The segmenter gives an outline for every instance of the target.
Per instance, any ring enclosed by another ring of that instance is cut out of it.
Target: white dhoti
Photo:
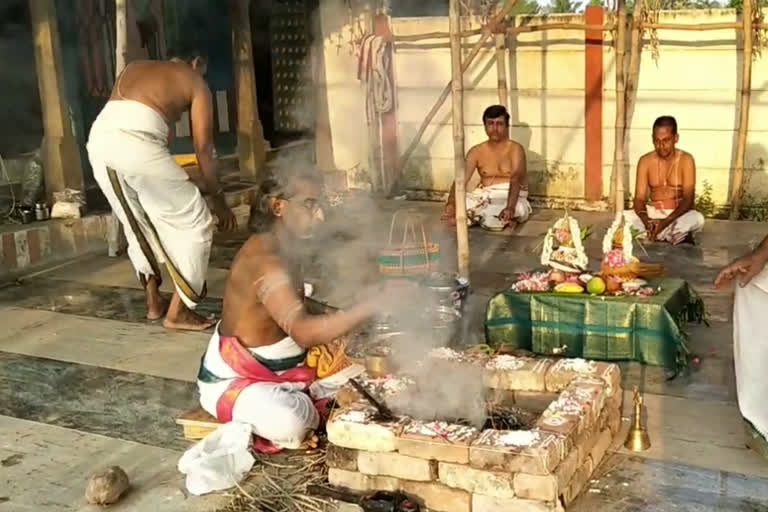
[[[768,268],[753,278],[747,286],[743,288],[736,283],[735,288],[734,317],[734,358],[738,403],[742,415],[763,436],[764,440],[768,440],[768,375],[766,375],[765,365],[768,360],[768,333],[762,321],[762,317],[768,310]]]
[[[684,240],[690,234],[694,234],[702,230],[705,222],[704,216],[700,213],[694,210],[690,210],[681,216],[659,234],[657,238],[662,241],[666,241],[672,244],[677,244]],[[647,231],[641,219],[634,210],[627,210],[623,213],[625,218],[633,227],[644,235]],[[661,220],[666,218],[675,210],[671,209],[660,209],[648,204],[647,209],[648,217],[652,220]]]
[[[467,219],[470,225],[479,225],[490,229],[501,228],[505,225],[498,217],[508,204],[509,183],[501,183],[485,187],[481,186],[466,194]],[[515,219],[521,223],[527,220],[532,211],[528,198],[528,190],[520,190],[515,209]]]
[[[319,414],[307,392],[307,384],[290,382],[284,383],[258,382],[245,387],[237,397],[232,412],[232,421],[251,425],[254,434],[272,442],[277,447],[287,449],[298,449],[309,433],[317,428],[320,420]],[[217,378],[215,382],[204,382],[198,379],[201,407],[212,416],[217,417],[217,403],[222,395],[239,375],[223,359],[220,353],[220,339],[217,327],[210,341],[202,362],[205,369]],[[305,352],[288,336],[276,344],[255,348],[249,348],[250,352],[266,360],[286,359],[299,356]],[[279,375],[285,372],[275,371]]]
[[[165,263],[181,298],[188,307],[193,309],[206,292],[205,284],[213,230],[213,218],[200,192],[183,169],[174,160],[167,147],[168,127],[163,118],[150,107],[135,101],[108,101],[92,126],[87,146],[88,154],[95,178],[124,229],[128,245],[128,255],[141,281],[151,276],[161,279],[159,264]]]

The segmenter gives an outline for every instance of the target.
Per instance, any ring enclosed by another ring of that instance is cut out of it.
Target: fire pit
[[[376,409],[353,389],[344,387],[339,395],[339,409],[335,411],[327,425],[329,480],[332,485],[359,492],[401,491],[430,510],[450,512],[480,512],[504,510],[555,511],[568,506],[584,488],[619,431],[622,394],[618,365],[577,359],[524,358],[506,355],[483,358],[474,353],[460,353],[444,350],[441,364],[445,364],[444,379],[452,379],[449,367],[478,369],[486,392],[486,404],[480,404],[480,419],[477,405],[467,404],[468,420],[457,414],[441,419],[429,412],[407,411],[397,406],[399,398],[420,396],[418,378],[401,376],[373,379],[358,379],[370,394],[390,406],[395,413],[394,419],[378,420]],[[433,351],[432,359],[440,359],[440,353]]]

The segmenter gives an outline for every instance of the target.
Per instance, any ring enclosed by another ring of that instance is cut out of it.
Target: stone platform
[[[620,430],[622,400],[621,377],[618,365],[574,359],[523,358],[505,355],[468,360],[458,353],[452,358],[446,358],[442,348],[440,363],[448,376],[452,365],[481,365],[489,403],[504,403],[541,414],[533,427],[525,430],[501,430],[445,421],[425,421],[398,414],[391,420],[380,419],[375,408],[351,388],[344,388],[339,397],[341,408],[333,414],[327,425],[329,484],[355,492],[402,491],[430,510],[450,512],[481,512],[503,510],[554,511],[569,506],[585,487]],[[391,402],[398,393],[408,393],[409,378],[395,376],[382,379],[364,379],[362,383],[375,398]]]

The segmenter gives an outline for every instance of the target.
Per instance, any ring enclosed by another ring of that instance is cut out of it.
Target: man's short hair
[[[678,131],[677,123],[676,119],[672,116],[664,115],[666,116],[661,116],[656,119],[653,125],[653,130],[660,127],[669,127],[672,131],[673,135],[676,135]]]
[[[249,231],[253,233],[265,233],[271,229],[276,219],[270,204],[272,199],[290,199],[295,193],[295,186],[298,181],[302,181],[322,185],[323,181],[321,174],[315,168],[304,166],[300,166],[293,168],[284,168],[269,173],[260,184],[255,200],[251,206],[248,224]]]
[[[199,58],[207,62],[207,56],[205,52],[193,46],[180,44],[168,50],[167,55],[168,59],[178,59],[188,63],[191,63],[195,58]]]
[[[510,115],[507,110],[503,105],[493,105],[486,108],[483,114],[482,120],[484,125],[488,119],[493,119],[501,117],[504,117],[506,125],[509,125]]]

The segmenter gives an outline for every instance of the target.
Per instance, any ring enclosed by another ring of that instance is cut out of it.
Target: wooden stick
[[[497,74],[499,105],[508,106],[508,93],[507,78],[506,55],[506,34],[496,34],[496,60]]]
[[[450,37],[450,33],[446,32],[430,32],[430,33],[407,35],[394,35],[393,40],[396,42],[415,42],[432,39],[445,39]],[[483,28],[463,31],[458,35],[462,38],[481,34],[483,29]]]
[[[401,158],[398,173],[401,173],[420,141],[427,127],[447,98],[451,91],[452,80],[444,88],[435,104],[429,112],[422,123],[413,139]],[[462,74],[468,69],[492,33],[491,27],[498,25],[516,4],[516,0],[508,0],[503,9],[499,11],[483,30],[482,36],[476,43],[461,65]]]
[[[524,33],[551,30],[574,30],[583,31],[596,30],[611,31],[617,29],[613,23],[607,23],[603,25],[590,25],[578,23],[563,22],[561,23],[547,23],[536,25],[528,25],[506,28],[507,33]],[[642,25],[642,29],[654,29],[678,31],[698,31],[743,29],[743,24],[738,22],[726,23],[681,24],[669,23],[651,23]],[[407,35],[397,35],[393,37],[394,42],[417,42],[432,39],[449,39],[449,32],[431,32],[431,33]],[[462,32],[461,37],[467,37],[482,34],[482,28]],[[760,29],[768,29],[768,24],[761,24]]]
[[[626,42],[626,6],[624,0],[617,0],[618,4],[617,28],[616,37],[616,63],[615,67],[616,81],[616,97],[614,164],[614,209],[616,213],[624,210],[624,200],[625,196],[624,183],[625,157],[624,158],[625,112],[625,67],[624,63]]]
[[[631,123],[631,119],[637,94],[637,88],[639,77],[643,40],[642,36],[643,32],[639,15],[632,15],[632,21],[629,66],[625,94],[626,98],[625,103],[625,145]]]
[[[464,154],[465,141],[464,132],[463,99],[463,75],[464,71],[461,60],[460,11],[459,0],[450,0],[449,7],[449,29],[451,33],[451,60],[452,78],[451,82],[452,100],[452,118],[454,157],[455,191],[455,214],[457,241],[458,275],[469,280],[469,258],[468,228],[466,218],[466,197],[465,190],[466,184]]]
[[[742,28],[742,24],[737,22],[731,23],[715,23],[693,24],[656,23],[643,24],[643,29],[658,29],[669,30],[692,31],[724,30],[733,29],[738,29]]]
[[[740,110],[738,133],[738,139],[732,186],[730,220],[738,218],[743,192],[743,182],[747,136],[749,125],[749,115],[751,91],[752,59],[753,50],[752,17],[753,8],[752,0],[744,0],[742,14],[743,20],[743,55]]]

